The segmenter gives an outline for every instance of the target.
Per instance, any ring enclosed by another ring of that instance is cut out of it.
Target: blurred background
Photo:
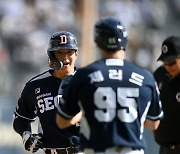
[[[84,66],[99,58],[96,48],[93,42],[93,26],[95,22],[99,17],[108,16],[117,16],[122,20],[127,28],[129,40],[126,52],[126,58],[140,66],[146,68],[150,71],[153,72],[161,63],[155,61],[160,54],[161,42],[167,37],[171,35],[176,35],[180,36],[180,0],[4,0],[0,0],[0,154],[26,154],[23,148],[21,137],[14,132],[12,128],[12,116],[16,106],[18,98],[26,82],[35,75],[48,69],[47,52],[48,42],[50,37],[54,32],[63,30],[72,32],[76,36],[79,47],[79,56],[76,65],[80,67]],[[155,142],[151,131],[146,130],[145,134],[148,147],[145,154],[158,154],[158,146]],[[36,124],[33,128],[36,129]]]

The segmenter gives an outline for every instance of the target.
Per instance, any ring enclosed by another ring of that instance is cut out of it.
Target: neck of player
[[[122,61],[125,57],[125,53],[124,50],[120,50],[112,52],[108,52],[106,51],[100,50],[101,57],[104,59],[114,58],[115,59],[122,59]]]
[[[57,77],[55,78],[63,79],[63,78],[73,74],[74,72],[74,68],[68,71],[64,71],[60,69],[59,70],[55,70],[53,73],[53,76]]]

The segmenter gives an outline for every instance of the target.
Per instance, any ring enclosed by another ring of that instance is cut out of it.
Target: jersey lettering
[[[94,102],[98,109],[94,112],[96,119],[101,122],[109,122],[113,120],[116,114],[116,95],[112,88],[110,87],[101,87],[97,88],[97,89],[94,94]],[[103,111],[106,110],[105,112]]]
[[[134,72],[131,74],[131,79],[130,77],[129,81],[140,86],[142,86],[143,80],[144,80],[144,76],[141,75]]]
[[[122,70],[109,70],[109,78],[111,79],[122,80]]]
[[[62,95],[56,95],[58,96],[54,97],[54,104],[57,108],[59,106],[60,98],[62,98]]]
[[[53,98],[54,97],[46,97],[48,98],[44,98],[45,105],[46,111],[54,109]]]
[[[40,113],[43,113],[45,109],[45,107],[43,103],[44,102],[41,98],[40,101],[39,99],[37,103],[40,110],[39,109]]]
[[[97,108],[94,112],[94,115],[99,122],[111,122],[116,116],[123,122],[130,123],[131,123],[137,119],[138,115],[137,108],[137,104],[135,98],[137,98],[139,95],[139,89],[137,88],[117,88],[117,97],[115,91],[110,87],[98,87],[94,94],[94,102],[98,109]],[[117,101],[118,103],[122,108],[117,110],[116,103]],[[117,115],[116,114],[117,111]]]
[[[101,71],[97,71],[95,72],[94,72],[88,75],[89,76],[91,80],[90,83],[99,82],[104,81],[104,79],[103,75]]]
[[[117,97],[118,95],[117,99],[118,103],[124,108],[120,110],[118,110],[118,116],[121,121],[124,122],[130,123],[136,120],[138,116],[137,108],[137,104],[135,98],[139,97],[139,89],[137,88],[118,88],[117,91]]]
[[[54,97],[48,97],[40,99],[39,99],[37,103],[40,113],[44,113],[46,111],[52,110],[56,107],[58,106],[59,98],[63,97],[61,96],[63,95],[57,95],[57,96],[53,98]]]

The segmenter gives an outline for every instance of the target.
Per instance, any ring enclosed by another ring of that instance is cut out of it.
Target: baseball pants
[[[84,149],[84,152],[80,153],[83,154],[144,154],[144,150],[142,149],[137,149],[133,150],[132,148],[128,147],[121,148],[117,147],[114,147],[106,149],[104,152],[94,152],[94,150],[92,149]]]

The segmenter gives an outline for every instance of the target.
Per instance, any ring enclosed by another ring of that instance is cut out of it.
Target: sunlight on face
[[[72,50],[66,49],[64,50],[59,50],[54,52],[56,59],[60,60],[63,64],[63,67],[58,71],[65,72],[70,72],[74,71],[75,63],[75,62],[77,58],[78,52],[76,50]]]

